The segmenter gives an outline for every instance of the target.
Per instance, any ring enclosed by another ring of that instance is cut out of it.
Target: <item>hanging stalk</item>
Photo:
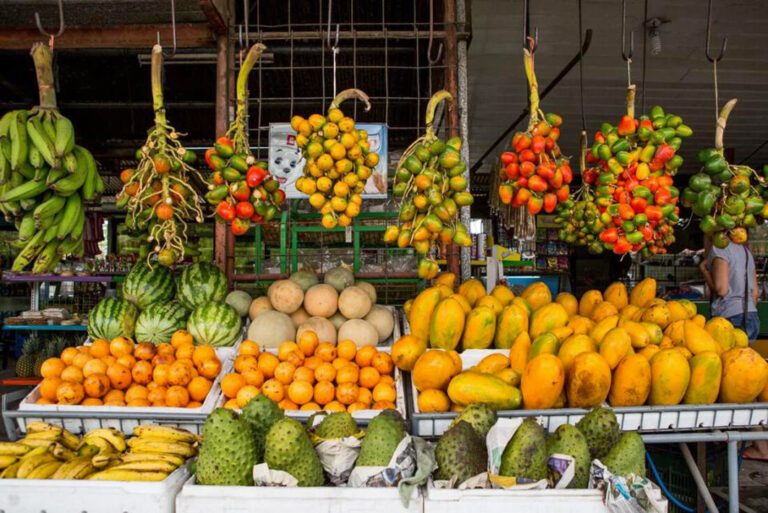
[[[235,153],[243,153],[247,155],[251,154],[248,137],[248,125],[247,121],[248,115],[248,90],[247,88],[249,75],[258,60],[266,49],[265,45],[261,43],[256,43],[249,50],[242,64],[238,73],[236,87],[236,115],[234,120],[227,131],[226,136],[231,139]]]
[[[523,51],[524,57],[524,68],[529,87],[529,93],[530,115],[527,131],[531,132],[539,121],[539,114],[543,118],[544,116],[540,109],[540,101],[538,89],[538,84],[534,68],[534,59],[532,51],[525,47]],[[529,37],[529,39],[532,49],[535,44],[533,39]]]
[[[332,101],[328,109],[329,111],[333,109],[340,109],[340,104],[347,100],[355,98],[358,99],[364,103],[365,107],[364,111],[368,112],[371,108],[369,96],[361,90],[354,88],[350,88],[339,93]]]
[[[42,43],[35,43],[32,47],[30,54],[33,58],[38,86],[39,94],[39,108],[48,110],[57,109],[57,104],[52,67],[53,56],[49,47]]]
[[[626,100],[627,111],[627,115],[632,118],[635,118],[635,106],[636,84],[630,84],[627,89]]]
[[[720,111],[716,124],[715,141],[715,148],[722,153],[724,146],[723,141],[724,133],[729,115],[735,106],[738,100],[735,97],[727,102]]]

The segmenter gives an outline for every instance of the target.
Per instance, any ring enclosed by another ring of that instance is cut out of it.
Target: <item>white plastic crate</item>
[[[517,490],[483,489],[464,490],[427,488],[423,513],[506,513],[512,511],[518,511],[528,513],[604,513],[608,510],[603,503],[603,494],[597,490]]]
[[[183,487],[176,498],[176,513],[240,513],[248,511],[278,511],[282,513],[363,513],[423,513],[423,504],[421,495],[415,490],[407,508],[403,507],[397,488],[297,487],[213,486],[196,485],[192,476]]]
[[[68,480],[36,480],[14,479],[0,480],[0,513],[117,513],[174,513],[175,497],[189,476],[188,466],[184,465],[160,482]]]

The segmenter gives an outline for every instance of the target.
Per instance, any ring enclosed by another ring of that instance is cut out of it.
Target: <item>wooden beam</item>
[[[228,80],[228,41],[226,36],[218,36],[217,41],[217,61],[216,84],[216,118],[214,139],[226,133],[228,122],[228,107],[229,103]],[[214,262],[226,275],[227,269],[227,252],[228,236],[230,229],[226,225],[216,222],[214,226]]]
[[[227,25],[224,20],[227,19],[226,12],[226,5],[220,7],[216,4],[224,2],[217,2],[214,0],[198,0],[198,4],[208,20],[212,31],[217,35],[224,35],[227,31]]]
[[[55,48],[60,49],[115,48],[151,48],[157,39],[157,32],[161,35],[163,43],[167,45],[171,43],[171,26],[167,24],[149,24],[147,25],[112,25],[105,27],[81,26],[67,27],[63,35],[55,39]],[[190,48],[211,47],[215,46],[215,38],[209,25],[205,23],[185,23],[177,25],[177,48]],[[28,50],[34,42],[47,40],[36,29],[23,28],[25,29],[4,29],[0,31],[0,49],[9,50]]]

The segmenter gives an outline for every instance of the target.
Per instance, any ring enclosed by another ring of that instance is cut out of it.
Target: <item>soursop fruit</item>
[[[282,418],[273,425],[269,430],[266,437],[265,461],[270,469],[286,471],[298,480],[298,485],[302,487],[319,486],[324,485],[324,476],[321,464],[307,433],[301,423],[291,418]]]
[[[254,435],[254,442],[256,446],[258,462],[262,462],[264,458],[265,440],[268,431],[275,423],[284,417],[284,412],[280,408],[276,402],[261,393],[245,405],[242,410],[242,418],[250,425]]]
[[[316,436],[325,439],[330,439],[343,438],[351,436],[358,432],[358,426],[352,415],[346,412],[335,412],[325,417],[320,424],[316,427],[314,432]]]
[[[613,474],[619,476],[627,476],[630,474],[635,474],[642,477],[646,475],[645,456],[645,447],[641,436],[635,432],[624,432],[619,439],[617,443],[601,461],[608,469]]]
[[[249,486],[253,485],[252,469],[257,462],[257,445],[254,441],[253,431],[249,423],[230,409],[218,408],[211,413],[204,423],[202,432],[203,440],[197,461],[196,478],[197,482],[202,485]]]
[[[518,428],[506,446],[502,454],[499,472],[500,476],[505,476],[538,480],[548,478],[546,435],[544,429],[534,418],[527,418]]]
[[[590,457],[593,459],[603,459],[619,440],[620,433],[619,424],[613,411],[606,408],[595,408],[586,414],[575,426],[585,435],[590,451]]]
[[[399,443],[405,436],[405,424],[400,413],[395,410],[389,409],[383,411],[370,421],[366,434],[361,443],[361,449],[356,466],[384,466],[388,465]]]
[[[586,439],[582,433],[575,426],[567,424],[560,425],[547,441],[547,450],[549,457],[553,454],[566,454],[574,457],[575,461],[575,475],[568,488],[575,488],[582,489],[587,488],[591,461],[589,450]]]
[[[487,448],[484,440],[470,423],[464,421],[460,421],[451,426],[442,436],[438,442],[435,451],[436,462],[438,467],[435,473],[435,479],[442,480],[456,479],[455,483],[459,484],[474,476],[487,471]]]
[[[449,427],[452,427],[461,421],[466,421],[474,428],[484,440],[488,432],[497,420],[496,412],[487,405],[483,403],[471,403],[465,407],[453,421]]]

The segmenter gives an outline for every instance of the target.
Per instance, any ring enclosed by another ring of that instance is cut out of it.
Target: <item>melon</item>
[[[316,317],[311,317],[306,321],[297,329],[296,336],[297,340],[304,331],[313,331],[317,335],[319,342],[329,342],[333,343],[336,341],[337,331],[333,324],[327,318],[315,316]]]
[[[119,336],[124,336],[130,338],[134,335],[135,322],[139,312],[135,305],[127,300],[115,298],[106,298],[99,301],[89,313],[88,322],[88,333],[92,339],[102,338],[107,340],[111,340]]]
[[[255,319],[257,316],[266,311],[273,310],[272,306],[267,296],[263,296],[255,299],[251,302],[248,313],[251,320]]]
[[[303,307],[301,307],[290,315],[294,324],[297,328],[307,320],[311,317]]]
[[[352,272],[343,267],[339,266],[326,272],[324,279],[324,283],[331,285],[339,292],[348,287],[354,284],[354,276]]]
[[[306,270],[301,270],[291,274],[289,279],[299,285],[302,289],[305,292],[315,285],[319,283],[319,280],[317,276],[314,272]]]
[[[341,313],[338,312],[329,318],[329,320],[335,327],[338,330],[344,322],[346,322],[348,319],[344,317]]]
[[[135,330],[135,340],[138,342],[150,342],[157,344],[170,341],[174,332],[186,328],[189,313],[181,304],[176,301],[169,301],[151,305],[146,309],[140,313],[136,321]]]
[[[377,346],[379,335],[375,327],[370,323],[362,319],[350,319],[342,325],[338,332],[338,341],[347,340],[351,340],[355,342],[358,347],[365,346]]]
[[[175,287],[173,275],[169,268],[156,264],[153,269],[143,259],[133,267],[127,275],[122,287],[122,294],[124,298],[143,310],[152,304],[166,302],[172,299],[175,293]]]
[[[372,324],[378,333],[378,342],[380,343],[389,338],[393,334],[395,319],[390,309],[380,305],[374,305],[364,319],[371,324]]]
[[[216,347],[222,347],[233,346],[241,336],[242,330],[242,321],[238,313],[230,306],[224,303],[216,302],[210,302],[199,306],[189,315],[187,322],[187,330],[193,337],[197,345],[208,345]]]
[[[355,286],[364,290],[369,296],[372,304],[376,304],[377,298],[377,292],[375,286],[368,282],[362,281],[356,281]]]
[[[234,290],[227,295],[224,302],[235,309],[241,317],[248,315],[250,306],[252,302],[252,297],[247,292],[240,290]]]
[[[337,310],[339,294],[333,286],[326,284],[319,284],[310,288],[306,293],[304,297],[304,309],[312,316],[318,316],[328,318],[335,314]]]
[[[268,298],[273,308],[278,311],[288,314],[295,312],[302,304],[304,297],[304,293],[300,286],[291,280],[278,280],[271,284],[268,290]]]
[[[278,348],[283,342],[290,341],[296,340],[296,331],[292,319],[287,314],[273,310],[269,310],[262,313],[252,320],[247,333],[247,338],[254,341],[260,346],[267,348]]]
[[[348,319],[361,319],[367,315],[372,306],[371,298],[364,289],[356,286],[350,286],[342,291],[339,297],[338,302],[339,311]]]
[[[227,294],[228,286],[226,277],[220,269],[211,263],[201,262],[187,266],[183,269],[177,283],[177,298],[186,309],[192,310],[201,305],[212,302],[220,302],[224,300]]]

